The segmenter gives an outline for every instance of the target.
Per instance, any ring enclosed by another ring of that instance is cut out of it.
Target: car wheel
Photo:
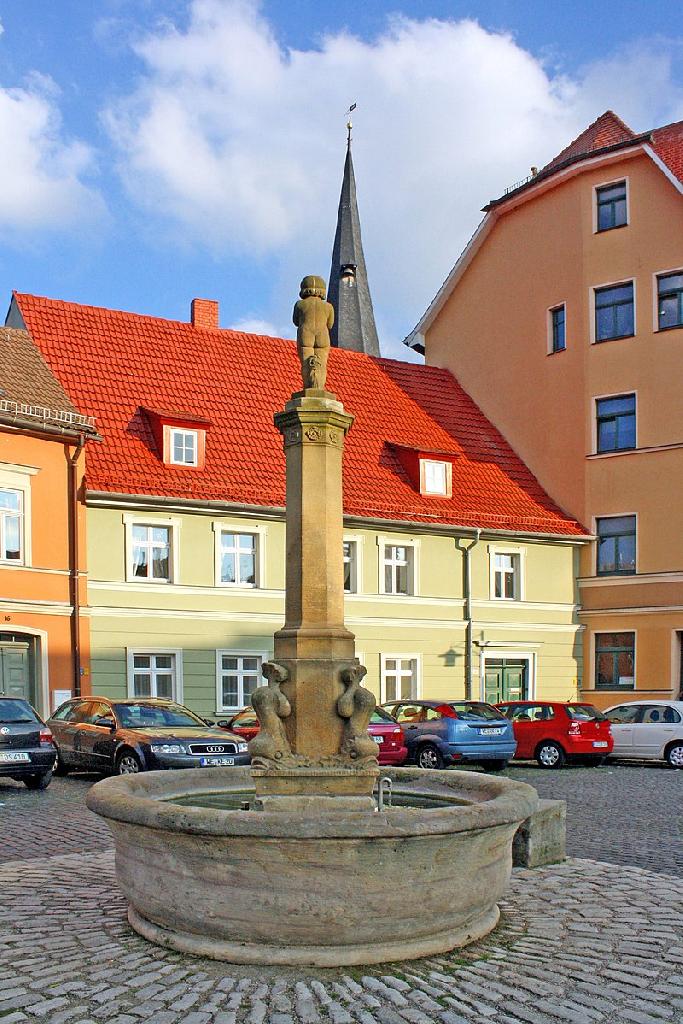
[[[24,782],[27,788],[33,790],[45,790],[49,785],[51,781],[53,773],[52,770],[36,775],[29,776],[23,779]]]
[[[444,765],[444,760],[439,750],[432,744],[425,744],[418,749],[416,761],[419,767],[425,769],[441,769]]]
[[[60,751],[58,748],[57,753],[56,761],[53,769],[53,773],[58,776],[66,776],[70,770],[69,766],[65,764]]]
[[[481,765],[485,772],[499,772],[504,770],[507,766],[508,762],[504,759],[496,759],[492,760],[481,761]]]
[[[564,765],[566,758],[565,753],[560,745],[552,741],[544,741],[538,747],[536,753],[536,760],[541,767],[547,769],[556,769],[560,768]]]
[[[666,758],[667,762],[672,768],[683,769],[683,743],[679,742],[675,742],[668,750],[666,754]]]
[[[142,767],[139,757],[131,750],[125,750],[117,757],[115,770],[118,775],[134,774],[142,771]]]

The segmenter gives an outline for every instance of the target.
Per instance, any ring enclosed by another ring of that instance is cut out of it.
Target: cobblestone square
[[[45,793],[32,793],[12,782],[0,783],[0,1024],[105,1024],[313,1024],[318,1021],[340,1024],[673,1024],[683,1021],[683,826],[680,813],[682,774],[652,766],[612,765],[600,769],[574,768],[548,773],[530,766],[515,766],[508,774],[536,785],[541,795],[568,800],[568,862],[534,871],[515,870],[498,929],[484,940],[447,956],[378,967],[323,971],[241,968],[158,949],[131,931],[116,884],[109,830],[85,809],[84,796],[96,777],[81,775],[55,780]]]

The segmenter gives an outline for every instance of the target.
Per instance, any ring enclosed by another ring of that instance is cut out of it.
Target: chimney
[[[196,298],[191,301],[191,323],[193,327],[204,329],[219,329],[219,301]]]

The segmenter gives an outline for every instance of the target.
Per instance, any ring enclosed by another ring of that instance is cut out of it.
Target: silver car
[[[614,745],[611,757],[618,758],[665,760],[671,767],[683,769],[683,701],[663,700],[642,700],[628,702],[613,706],[604,712],[610,722]]]

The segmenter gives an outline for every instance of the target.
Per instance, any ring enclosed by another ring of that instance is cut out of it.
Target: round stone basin
[[[165,947],[236,963],[331,967],[382,962],[437,954],[476,940],[495,927],[499,914],[497,903],[510,880],[512,839],[519,824],[535,810],[538,798],[534,788],[508,779],[470,772],[394,768],[381,772],[393,780],[393,806],[378,812],[287,813],[239,808],[254,796],[249,768],[211,768],[116,777],[99,782],[87,794],[88,807],[105,818],[115,838],[117,882],[129,901],[129,921],[140,934]]]

